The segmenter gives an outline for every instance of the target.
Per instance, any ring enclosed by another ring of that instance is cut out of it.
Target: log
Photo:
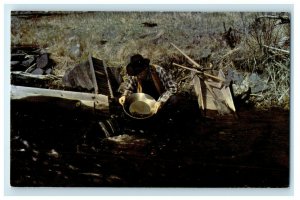
[[[24,79],[24,80],[30,78],[42,80],[57,80],[61,79],[61,77],[49,74],[47,75],[43,75],[33,74],[25,72],[19,71],[13,71],[12,70],[11,75],[17,78]]]
[[[39,88],[27,87],[11,85],[11,100],[25,100],[35,102],[43,102],[49,100],[49,101],[54,98],[58,98],[62,100],[75,100],[75,107],[81,107],[92,110],[98,110],[102,112],[107,113],[109,112],[109,105],[108,96],[107,96],[100,94],[85,93],[69,91],[57,90]]]

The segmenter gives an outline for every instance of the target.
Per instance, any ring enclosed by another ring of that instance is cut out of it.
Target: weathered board
[[[205,78],[205,80],[201,79],[199,76],[195,75],[192,81],[194,86],[195,92],[198,98],[198,102],[199,106],[202,110],[215,110],[222,114],[226,113],[230,113],[231,111],[235,112],[236,111],[235,107],[231,93],[230,88],[227,86],[221,81],[217,81],[210,78]],[[219,72],[218,77],[221,79],[226,79],[223,73],[220,69]]]
[[[109,105],[108,96],[107,96],[100,94],[96,94],[76,92],[71,91],[57,90],[37,88],[30,87],[16,86],[12,85],[11,88],[11,100],[25,100],[38,102],[36,101],[47,101],[47,98],[49,98],[48,100],[54,97],[57,98],[68,100],[75,100],[77,101],[76,105],[78,106],[82,106],[87,107],[93,110],[99,110],[102,112],[107,113],[109,110]]]

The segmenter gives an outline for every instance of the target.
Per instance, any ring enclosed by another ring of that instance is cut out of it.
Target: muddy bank
[[[50,102],[41,104],[11,101],[11,186],[51,186],[126,187],[289,187],[289,112],[276,109],[271,109],[267,111],[259,111],[244,109],[238,111],[239,118],[231,116],[217,116],[213,118],[205,117],[196,109],[198,104],[191,105],[187,111],[182,113],[175,121],[157,118],[143,123],[133,127],[131,122],[124,120],[118,133],[106,138],[98,122],[107,119],[97,114],[84,113],[75,109],[64,109]]]

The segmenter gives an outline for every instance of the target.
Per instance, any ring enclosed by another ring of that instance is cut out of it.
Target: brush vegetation
[[[56,65],[53,72],[54,75],[63,75],[66,70],[86,60],[89,54],[104,61],[105,65],[111,67],[123,67],[122,75],[124,72],[124,68],[127,64],[131,55],[138,53],[150,59],[152,63],[158,64],[170,70],[177,80],[182,90],[192,88],[187,80],[190,73],[186,70],[177,68],[171,64],[174,62],[185,65],[190,65],[184,56],[169,44],[173,43],[204,67],[211,67],[216,70],[221,69],[226,73],[232,69],[246,76],[246,74],[256,73],[263,77],[268,87],[259,93],[251,95],[251,99],[257,107],[264,108],[275,106],[289,109],[290,89],[290,32],[289,13],[251,13],[229,12],[219,13],[209,12],[67,12],[56,12],[44,14],[40,12],[11,12],[11,46],[26,45],[37,46],[44,49],[51,54],[51,58],[55,61]],[[74,48],[78,51],[74,54]]]

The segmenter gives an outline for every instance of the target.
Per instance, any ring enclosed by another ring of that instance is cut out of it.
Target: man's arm
[[[156,70],[163,85],[165,89],[165,91],[159,98],[157,102],[164,104],[173,94],[177,93],[177,85],[175,81],[174,81],[172,76],[169,72],[168,74],[165,69],[159,66],[156,66]]]
[[[122,94],[122,96],[127,96],[131,94],[132,94],[136,87],[135,80],[134,82],[134,77],[130,76],[128,76],[125,78],[124,85],[124,90]]]

